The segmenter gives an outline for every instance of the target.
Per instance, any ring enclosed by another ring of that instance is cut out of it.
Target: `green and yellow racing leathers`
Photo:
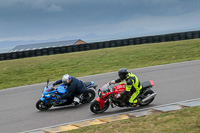
[[[126,75],[126,79],[125,79],[127,84],[126,86],[126,90],[120,94],[121,96],[126,95],[128,95],[131,90],[132,94],[130,100],[129,98],[129,103],[131,103],[134,107],[138,102],[137,96],[140,94],[140,90],[142,89],[142,86],[137,76],[130,72]],[[115,83],[118,83],[124,81],[120,79],[120,78],[116,80],[115,79]]]

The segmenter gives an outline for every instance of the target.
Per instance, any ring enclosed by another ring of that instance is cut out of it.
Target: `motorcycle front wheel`
[[[36,108],[41,111],[47,110],[52,107],[52,104],[50,102],[44,103],[44,101],[38,100],[36,104]]]
[[[96,101],[93,101],[90,107],[90,109],[93,113],[97,114],[105,112],[109,107],[109,102],[105,102],[104,106],[102,107],[104,108],[100,108],[100,103],[99,102],[95,100]]]

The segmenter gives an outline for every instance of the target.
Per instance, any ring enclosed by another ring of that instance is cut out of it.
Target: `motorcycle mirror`
[[[47,86],[48,88],[49,80],[49,79],[47,79]]]

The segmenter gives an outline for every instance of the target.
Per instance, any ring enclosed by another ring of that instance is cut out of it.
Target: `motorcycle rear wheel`
[[[105,112],[109,107],[109,102],[105,102],[104,106],[102,107],[104,108],[100,108],[100,103],[99,102],[95,100],[96,101],[93,101],[90,107],[90,109],[93,113],[97,114]]]
[[[52,107],[52,105],[49,101],[47,105],[44,105],[44,101],[38,100],[36,104],[36,108],[41,111],[47,110]]]
[[[139,104],[140,106],[144,106],[148,105],[153,101],[155,97],[153,98],[152,98],[145,102],[140,102]],[[147,91],[149,92],[146,92],[145,96],[147,97],[149,95],[155,93],[151,90]]]
[[[86,90],[86,92],[84,92],[82,96],[83,98],[84,99],[80,102],[84,104],[84,103],[88,103],[92,101],[95,97],[95,91],[91,89],[87,89],[89,90]]]

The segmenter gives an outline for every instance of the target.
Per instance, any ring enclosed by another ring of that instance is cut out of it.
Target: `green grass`
[[[122,67],[129,69],[139,68],[144,67],[165,64],[194,60],[200,59],[200,39],[193,39],[189,40],[172,42],[157,43],[151,44],[135,45],[122,47],[102,49],[89,51],[70,53],[54,55],[20,59],[4,61],[0,61],[0,89],[26,85],[37,83],[45,82],[48,77],[51,81],[59,79],[65,74],[67,73],[76,77],[96,74],[108,72],[116,71]]]
[[[147,132],[148,133],[199,133],[200,131],[200,116],[199,109],[200,111],[200,106],[191,108],[186,108],[184,109],[179,111],[162,113],[154,114],[149,116],[145,116],[137,118],[129,118],[129,119],[100,125],[96,125],[82,128],[65,132],[66,133],[130,133],[134,132],[139,133],[143,133]]]

